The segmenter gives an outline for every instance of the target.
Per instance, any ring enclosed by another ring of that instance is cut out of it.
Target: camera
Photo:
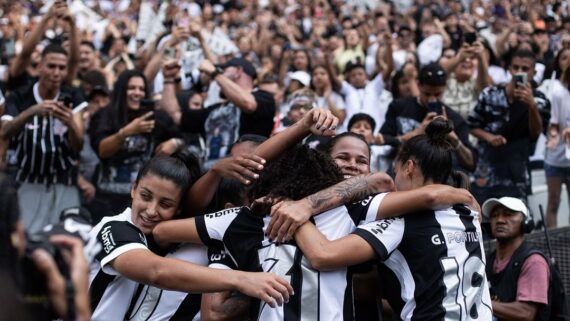
[[[62,249],[52,244],[49,240],[52,235],[67,235],[76,237],[81,239],[86,243],[89,239],[89,232],[91,229],[90,215],[85,211],[79,208],[70,208],[63,211],[60,215],[60,222],[56,224],[46,226],[41,232],[27,236],[27,243],[25,255],[21,263],[21,270],[23,277],[23,289],[22,294],[24,302],[33,316],[37,316],[37,319],[45,319],[49,315],[54,317],[49,319],[57,319],[57,317],[50,307],[47,285],[47,281],[44,275],[36,266],[32,258],[32,253],[37,249],[44,249],[54,260],[61,274],[66,280],[70,281],[70,272],[69,267],[63,256]],[[74,291],[72,283],[68,282],[68,291]]]

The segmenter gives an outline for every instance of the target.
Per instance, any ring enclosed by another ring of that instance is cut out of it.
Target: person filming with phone
[[[480,203],[491,197],[511,196],[526,200],[530,187],[528,171],[528,160],[533,146],[541,132],[546,131],[550,115],[550,103],[543,93],[536,90],[532,81],[534,74],[535,56],[531,51],[519,50],[514,53],[508,70],[513,77],[510,83],[492,86],[483,90],[473,111],[469,114],[468,121],[472,133],[479,141],[478,147],[479,159],[474,175],[476,180],[472,183],[472,190],[475,196]]]
[[[149,99],[149,90],[146,78],[142,72],[135,70],[129,70],[122,73],[116,81],[110,106],[101,110],[93,116],[90,131],[91,142],[93,149],[98,155],[101,160],[94,177],[97,187],[95,199],[90,207],[94,224],[98,223],[103,216],[110,216],[122,211],[131,204],[131,186],[143,164],[156,154],[169,155],[184,147],[184,143],[179,132],[171,119],[166,113],[154,109],[155,102]]]
[[[2,123],[1,136],[6,139],[12,139],[17,147],[18,170],[16,179],[20,184],[18,195],[23,223],[27,232],[34,233],[39,231],[46,225],[56,223],[60,212],[66,208],[80,206],[80,201],[77,186],[77,161],[83,145],[83,123],[80,111],[88,105],[78,90],[63,84],[68,71],[69,53],[59,45],[51,44],[43,49],[39,66],[39,80],[31,85],[22,87],[12,92],[6,99],[6,113],[1,117]]]
[[[385,144],[397,146],[413,137],[423,134],[428,124],[437,116],[444,117],[452,121],[454,130],[447,136],[454,150],[453,157],[453,163],[454,169],[469,172],[473,170],[476,162],[474,150],[468,138],[469,128],[466,122],[458,113],[441,102],[442,97],[446,88],[447,75],[445,71],[439,64],[434,63],[425,66],[421,69],[418,77],[420,94],[418,97],[406,97],[394,100],[389,106],[386,115],[386,120],[380,131]]]

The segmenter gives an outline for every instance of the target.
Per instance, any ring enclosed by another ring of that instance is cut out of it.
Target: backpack
[[[539,250],[530,250],[527,254],[521,261],[521,263],[525,261],[527,257],[533,254],[539,254],[544,257],[549,266],[550,275],[549,284],[549,291],[548,296],[549,302],[547,320],[554,321],[570,321],[570,312],[568,298],[564,286],[560,271],[555,261],[547,257],[544,253]]]

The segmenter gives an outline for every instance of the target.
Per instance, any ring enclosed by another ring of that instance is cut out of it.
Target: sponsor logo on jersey
[[[383,232],[387,230],[390,225],[397,219],[395,218],[389,218],[381,221],[379,221],[375,223],[375,227],[371,228],[369,230],[375,234],[383,234]]]
[[[211,262],[218,261],[225,259],[226,255],[226,251],[224,250],[220,251],[222,252],[216,253],[211,254],[210,259]]]
[[[116,245],[113,236],[111,232],[111,226],[109,225],[105,227],[104,227],[102,231],[101,232],[101,237],[104,251],[108,254],[113,250]]]
[[[234,213],[240,210],[238,209],[240,208],[233,208],[229,209],[226,209],[215,213],[207,214],[206,213],[205,217],[210,219],[215,218]]]

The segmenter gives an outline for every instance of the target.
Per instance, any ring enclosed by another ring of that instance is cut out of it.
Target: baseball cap
[[[359,58],[355,58],[357,59],[353,59],[346,63],[345,68],[345,73],[347,73],[354,69],[359,68],[365,68],[364,64],[363,64]]]
[[[296,71],[290,74],[290,80],[295,80],[302,84],[302,85],[306,87],[310,85],[311,77],[306,71]]]
[[[257,73],[255,68],[252,63],[247,60],[243,58],[233,58],[223,64],[218,65],[224,69],[228,67],[241,67],[243,71],[253,79],[257,78]]]
[[[491,198],[484,202],[482,208],[482,212],[485,217],[489,218],[492,211],[498,205],[502,205],[509,209],[513,211],[520,212],[526,217],[524,218],[529,218],[529,212],[527,207],[524,202],[517,198],[513,197],[502,197],[498,199],[496,198]]]
[[[446,85],[447,76],[445,70],[439,64],[435,63],[431,63],[421,68],[418,78],[420,84],[436,86],[442,86]]]

